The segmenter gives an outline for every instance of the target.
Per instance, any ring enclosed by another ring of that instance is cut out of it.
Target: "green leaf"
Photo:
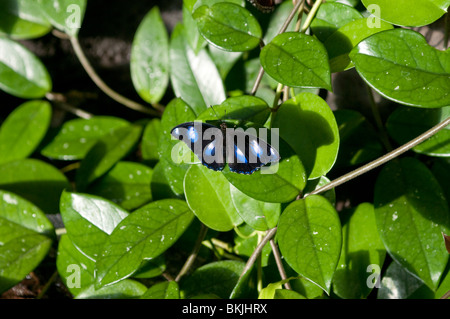
[[[101,248],[107,240],[108,236],[112,233],[114,229],[128,214],[125,210],[113,203],[102,198],[92,195],[77,193],[64,192],[61,196],[60,205],[61,215],[69,237],[76,247],[86,256],[92,260],[97,260],[101,252]]]
[[[304,296],[293,290],[281,289],[276,289],[274,295],[274,299],[307,299]]]
[[[227,99],[219,106],[214,106],[214,108],[209,108],[200,114],[197,118],[197,120],[201,120],[222,119],[220,120],[235,119],[244,122],[249,121],[257,124],[264,125],[266,122],[271,112],[270,108],[265,101],[255,96],[241,95],[242,96],[231,97]]]
[[[260,295],[259,293],[258,299],[275,299],[275,295],[277,291],[282,290],[283,285],[290,281],[293,278],[289,278],[273,283],[271,283],[261,290]],[[305,299],[304,297],[300,299]]]
[[[4,292],[19,282],[36,267],[37,267],[47,254],[50,249],[52,243],[51,239],[27,228],[23,227],[16,223],[7,219],[0,217],[0,292]]]
[[[128,126],[129,122],[120,118],[105,116],[95,116],[89,119],[75,119],[64,122],[59,131],[52,141],[42,149],[41,154],[47,157],[62,160],[76,160],[83,159],[91,148],[99,139],[117,128]]]
[[[49,74],[47,70],[40,60],[30,51],[20,44],[8,38],[0,37],[0,89],[12,95],[26,99],[41,98],[52,89],[52,82]]]
[[[257,200],[274,203],[284,203],[289,202],[296,198],[301,192],[305,186],[306,182],[306,174],[302,163],[299,157],[287,143],[274,134],[272,137],[271,145],[274,146],[272,141],[279,139],[279,145],[278,149],[281,159],[279,163],[265,166],[250,175],[239,174],[230,171],[227,165],[222,172],[231,184],[247,195]],[[268,132],[267,137],[273,134]]]
[[[36,159],[23,159],[0,165],[0,189],[6,190],[14,193],[28,200],[40,208],[45,214],[53,214],[59,212],[59,204],[58,200],[61,194],[64,189],[71,189],[71,185],[65,176],[57,169],[51,165]]]
[[[242,219],[255,230],[264,231],[273,228],[277,225],[279,216],[281,212],[281,204],[277,203],[271,203],[259,201],[248,196],[230,184],[230,191],[232,200],[235,208]]]
[[[450,160],[449,158],[445,158],[443,159],[439,159],[435,160],[433,165],[431,169],[433,174],[441,186],[447,201],[447,203],[450,203]]]
[[[187,44],[183,32],[183,25],[179,24],[174,29],[171,37],[170,52],[171,82],[176,96],[182,98],[187,104],[191,106],[197,115],[211,105],[219,104],[225,100],[225,90],[219,72],[211,59],[205,50],[201,50],[196,54]]]
[[[51,237],[54,236],[54,229],[53,225],[39,208],[30,202],[15,194],[10,192],[0,190],[0,218],[6,219],[32,231]]]
[[[334,112],[337,124],[339,128],[340,144],[338,155],[336,162],[336,166],[345,167],[352,166],[368,162],[383,155],[384,151],[383,147],[374,128],[368,120],[360,113],[354,110],[342,109]]]
[[[164,95],[168,85],[169,79],[169,41],[167,31],[159,11],[159,7],[154,7],[144,18],[136,32],[132,45],[130,63],[132,81],[138,93],[142,99],[150,103],[158,103]]]
[[[331,182],[330,181],[326,176],[322,176],[320,177],[312,180],[308,180],[306,185],[303,191],[303,194],[308,194],[317,189]],[[324,197],[334,206],[336,202],[336,195],[334,187],[333,189],[329,190],[320,194]]]
[[[327,3],[322,3],[319,9],[312,22],[310,27],[315,36],[323,43],[335,32],[342,27],[348,23],[362,18],[363,17],[359,11],[348,5],[337,2],[325,2]]]
[[[293,9],[293,3],[289,1],[284,1],[280,3],[270,15],[269,23],[265,31],[264,37],[263,39],[264,43],[269,43],[276,36],[277,36],[283,25],[286,20]],[[292,19],[292,20],[288,27],[285,31],[295,31],[296,19]]]
[[[159,142],[161,133],[161,122],[158,118],[153,119],[146,125],[143,133],[141,146],[142,158],[146,163],[152,164],[159,159],[158,150],[159,152]]]
[[[59,276],[61,277],[62,281],[69,290],[72,295],[76,297],[79,293],[90,286],[94,284],[94,272],[95,262],[81,253],[70,239],[67,234],[63,234],[59,240],[56,264]]]
[[[209,169],[203,165],[199,164],[190,166],[185,176],[184,183],[184,190],[187,202],[190,208],[200,221],[208,227],[218,231],[228,231],[243,222],[233,204],[230,192],[230,185],[228,181],[221,172],[217,172]]]
[[[410,273],[424,281],[427,286],[434,290],[437,286],[448,259],[448,254],[442,242],[441,232],[448,233],[450,229],[449,210],[441,187],[426,166],[416,159],[410,158],[404,158],[387,164],[380,173],[375,185],[374,202],[377,227],[381,238],[389,254]]]
[[[43,36],[51,30],[51,25],[43,15],[40,6],[33,0],[4,0],[0,2],[0,34],[5,34],[14,39],[31,39]]]
[[[410,141],[439,123],[450,117],[450,106],[446,106],[438,109],[421,109],[406,107],[397,108],[389,117],[386,125],[389,135],[401,145]],[[450,143],[447,142],[450,140],[450,126],[447,127],[433,135],[433,136],[413,148],[414,151],[421,154],[425,154],[429,156],[450,157]]]
[[[124,280],[113,285],[95,290],[94,283],[94,275],[95,263],[81,253],[71,241],[67,235],[62,235],[58,245],[57,266],[58,272],[66,286],[76,299],[120,299],[135,298],[140,296],[146,291],[146,287],[141,283],[131,280]]]
[[[350,59],[349,54],[354,47],[361,41],[373,34],[387,30],[393,29],[392,25],[383,21],[379,21],[379,25],[375,28],[369,24],[370,18],[362,18],[350,22],[341,27],[329,37],[327,39],[324,43],[324,45],[328,53],[331,71],[332,73],[339,72],[352,68],[354,65]]]
[[[244,262],[227,260],[225,261],[212,262],[196,269],[192,275],[184,278],[181,282],[181,288],[184,294],[184,298],[191,298],[197,295],[212,294],[224,299],[228,298],[233,290],[245,266]]]
[[[342,228],[343,238],[342,248],[340,258],[336,272],[333,279],[333,292],[343,299],[356,299],[367,298],[373,287],[367,284],[368,278],[372,273],[370,270],[374,267],[378,267],[379,272],[382,269],[386,253],[384,246],[379,236],[376,226],[374,209],[372,204],[368,203],[362,203],[354,209]],[[378,277],[382,274],[377,273]]]
[[[172,199],[155,201],[135,211],[127,217],[117,226],[109,237],[103,248],[103,252],[96,264],[96,287],[106,286],[124,279],[132,275],[139,267],[143,260],[157,257],[175,243],[176,240],[180,237],[191,222],[194,216],[185,202],[180,200]]]
[[[165,181],[164,185],[167,183],[174,194],[179,195],[184,194],[183,183],[185,174],[190,165],[183,163],[174,163],[173,158],[175,158],[179,146],[176,145],[181,141],[173,139],[170,133],[173,127],[179,124],[186,122],[194,121],[196,116],[193,109],[180,98],[175,98],[167,106],[164,111],[161,121],[159,143],[159,149],[160,161],[159,166],[161,169],[161,182]]]
[[[178,299],[180,298],[179,293],[179,288],[177,282],[173,281],[168,281],[164,282],[161,282],[154,285],[149,288],[140,298],[143,299]]]
[[[385,274],[381,282],[381,285],[377,295],[377,299],[433,299],[433,293],[423,282],[406,271],[404,267],[395,262],[392,262],[387,269]]]
[[[248,51],[256,47],[260,44],[262,33],[261,27],[255,17],[247,10],[241,6],[231,3],[222,2],[214,4],[211,7],[205,6],[198,7],[193,14],[193,17],[196,21],[201,34],[207,41],[223,50],[237,52]]]
[[[331,110],[325,101],[317,95],[310,93],[302,93],[283,103],[272,121],[272,127],[279,127],[281,138],[287,142],[295,151],[301,159],[307,173],[308,179],[314,179],[326,174],[332,167],[336,160],[340,143],[338,127],[334,116]]]
[[[205,39],[201,35],[198,28],[197,23],[194,19],[191,11],[184,3],[182,8],[183,18],[183,34],[187,43],[193,49],[194,53],[198,53],[201,49],[205,47],[207,43]]]
[[[16,108],[6,119],[3,123],[0,129],[0,164],[7,162],[26,158],[33,153],[45,135],[49,126],[51,118],[51,107],[49,103],[45,101],[29,101]]]
[[[152,197],[150,188],[150,184],[152,176],[152,170],[145,165],[139,163],[122,161],[124,162],[118,162],[111,170],[88,188],[89,193],[108,199],[119,205],[129,211],[137,208],[151,201]]]
[[[435,108],[450,105],[450,51],[440,51],[428,45],[425,39],[420,33],[405,29],[394,29],[375,34],[359,43],[350,53],[350,57],[354,63],[359,74],[368,84],[384,97],[402,104],[427,108]]]
[[[437,20],[446,13],[447,9],[450,4],[450,0],[398,0],[394,1],[384,0],[362,0],[362,2],[373,15],[384,20],[397,25],[416,27],[427,25]]]
[[[43,12],[50,23],[56,28],[66,33],[70,36],[77,36],[83,20],[85,11],[86,10],[87,0],[54,0],[50,1],[46,0],[38,0],[39,5],[40,5]]]
[[[260,56],[261,64],[266,72],[277,81],[285,85],[295,87],[312,87],[323,88],[331,91],[331,75],[328,60],[328,56],[324,47],[320,41],[313,37],[302,33],[294,32],[286,32],[277,36],[262,49]]]
[[[186,171],[181,165],[170,162],[164,158],[163,158],[154,166],[151,184],[151,191],[153,200],[157,200],[167,198],[176,198],[184,196],[183,182]]]
[[[295,201],[286,208],[280,217],[277,234],[280,250],[287,263],[299,274],[305,277],[323,289],[329,294],[331,285],[331,281],[338,262],[341,249],[341,226],[337,212],[331,204],[323,197],[316,195],[310,195],[304,199]]]
[[[76,179],[77,185],[79,190],[83,190],[89,184],[104,174],[110,169],[120,160],[129,154],[140,138],[142,130],[142,127],[137,125],[128,125],[130,126],[121,127],[109,132],[97,140],[96,144],[91,148],[82,161],[80,167],[77,172]]]

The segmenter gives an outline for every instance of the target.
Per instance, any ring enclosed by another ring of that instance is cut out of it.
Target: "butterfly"
[[[275,0],[248,0],[251,4],[255,6],[256,8],[265,13],[268,13],[273,11],[275,7]]]
[[[224,169],[226,162],[228,164],[230,171],[242,174],[251,174],[258,170],[263,166],[269,163],[274,163],[280,161],[280,156],[275,148],[256,136],[245,131],[241,128],[236,129],[227,127],[226,123],[222,122],[219,128],[210,124],[197,121],[183,123],[176,126],[171,130],[171,135],[177,139],[182,140],[194,153],[198,157],[202,164],[211,169],[216,171],[220,171]]]

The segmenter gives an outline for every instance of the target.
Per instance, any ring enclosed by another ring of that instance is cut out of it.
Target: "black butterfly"
[[[219,128],[213,125],[196,121],[179,124],[171,130],[171,135],[187,144],[189,147],[200,160],[202,164],[211,169],[217,171],[223,170],[227,161],[230,171],[242,174],[251,174],[270,162],[276,162],[280,160],[279,154],[272,146],[255,136],[246,132],[242,129],[228,129],[226,123],[221,123]]]
[[[247,0],[252,4],[256,7],[256,8],[265,13],[268,13],[273,11],[275,7],[275,0]]]

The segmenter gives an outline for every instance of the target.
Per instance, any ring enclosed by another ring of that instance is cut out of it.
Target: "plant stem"
[[[284,268],[282,262],[281,256],[277,246],[274,240],[272,239],[271,238],[270,243],[274,256],[280,276],[282,280],[286,280],[287,278],[287,276]],[[287,282],[284,284],[285,288],[290,290],[292,289],[289,282]]]
[[[85,70],[93,81],[103,92],[114,100],[123,105],[129,108],[140,112],[159,117],[162,111],[160,108],[156,111],[146,107],[141,104],[131,100],[121,95],[109,87],[100,77],[96,72],[86,57],[76,36],[69,37],[72,46],[77,57]]]
[[[309,13],[303,26],[300,30],[300,32],[305,32],[309,27],[313,19],[319,8],[322,3],[322,0],[317,0]]]
[[[318,194],[330,190],[359,176],[366,173],[371,170],[397,157],[419,144],[426,140],[450,124],[450,116],[448,118],[409,142],[396,149],[373,161],[361,167],[342,176],[319,188],[304,196],[305,197],[314,194]]]
[[[58,276],[58,271],[55,271],[46,283],[36,298],[37,299],[41,299],[45,294],[48,290],[53,282],[55,281]]]
[[[275,234],[277,230],[277,228],[276,227],[267,231],[266,235],[262,239],[257,246],[248,260],[243,270],[239,279],[240,280],[243,276],[246,273],[251,269],[255,262],[258,256],[261,254],[262,250],[269,240],[272,239]]]
[[[201,247],[203,241],[205,237],[208,230],[208,229],[205,225],[201,224],[201,228],[196,242],[194,247],[190,255],[183,266],[178,275],[176,277],[174,281],[179,282],[182,277],[186,274],[191,267],[195,260]]]
[[[92,114],[74,106],[73,106],[66,102],[66,98],[62,94],[53,92],[47,92],[45,96],[49,101],[54,102],[54,104],[62,109],[71,113],[81,118],[85,119],[89,119],[94,115]]]
[[[278,35],[285,32],[290,23],[299,9],[302,3],[302,1],[298,1],[291,12],[281,28],[277,34]],[[264,69],[261,67],[259,71],[258,75],[251,92],[251,95],[255,95],[258,88],[261,82],[262,78],[264,74]]]

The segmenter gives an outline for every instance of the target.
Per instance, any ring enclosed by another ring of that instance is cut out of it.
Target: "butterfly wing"
[[[232,134],[235,136],[227,136],[226,151],[227,157],[227,161],[229,165],[230,171],[242,174],[251,174],[270,162],[276,162],[280,160],[280,156],[276,150],[270,145],[261,139],[251,134],[249,134],[240,130],[236,130],[228,134]],[[231,139],[232,143],[229,142]]]
[[[187,122],[176,126],[171,131],[171,135],[185,143],[199,159],[202,164],[213,170],[218,171],[223,170],[225,163],[225,153],[222,132],[219,128],[209,124],[200,122]]]

